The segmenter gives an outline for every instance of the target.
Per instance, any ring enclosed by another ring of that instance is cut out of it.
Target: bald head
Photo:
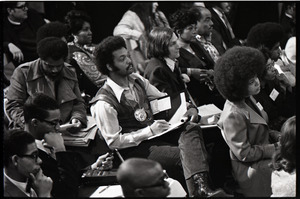
[[[146,187],[150,187],[158,182],[160,182],[164,175],[163,169],[159,163],[152,160],[145,159],[141,158],[130,158],[121,164],[118,170],[117,175],[117,179],[121,186],[125,197],[134,196],[147,196],[147,192],[150,193],[150,189],[144,190]],[[156,193],[160,193],[162,198],[169,194],[169,188],[167,183],[167,187],[162,185],[156,187]],[[161,188],[158,192],[157,188]],[[154,195],[148,195],[149,197]]]

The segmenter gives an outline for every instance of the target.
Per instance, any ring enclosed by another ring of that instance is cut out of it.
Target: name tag
[[[269,96],[273,101],[275,101],[279,94],[279,92],[274,88]]]
[[[258,101],[256,105],[258,107],[261,112],[263,109],[263,107]]]

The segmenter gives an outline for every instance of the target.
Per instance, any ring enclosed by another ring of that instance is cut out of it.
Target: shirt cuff
[[[137,134],[134,134],[133,137],[133,139],[137,142],[145,140],[152,136],[153,134],[150,128],[150,126],[147,127],[141,130],[142,131]]]
[[[275,149],[275,145],[273,144],[269,144],[265,146],[264,147],[264,156],[263,154],[264,158],[272,158],[273,153],[274,155]]]

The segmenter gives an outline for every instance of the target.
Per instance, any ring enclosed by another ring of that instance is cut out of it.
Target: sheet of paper
[[[183,116],[186,112],[187,111],[186,102],[185,94],[184,93],[180,93],[181,103],[179,107],[173,116],[169,121],[170,124],[173,125],[179,122],[180,122],[183,117]]]
[[[148,140],[158,137],[167,133],[177,128],[183,124],[185,123],[180,121],[178,122],[173,124],[166,130],[159,134],[149,137]]]
[[[202,117],[211,116],[209,115],[214,115],[222,113],[222,110],[221,110],[213,104],[206,104],[208,105],[203,105],[199,107],[198,108],[198,114],[202,116]]]
[[[171,109],[171,98],[169,97],[164,97],[166,98],[158,99],[154,100],[150,102],[151,109],[154,115],[162,111],[164,111],[170,109]]]

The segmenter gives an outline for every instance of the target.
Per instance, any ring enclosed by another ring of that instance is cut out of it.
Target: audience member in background
[[[130,158],[123,162],[118,169],[117,175],[117,179],[122,188],[123,194],[126,197],[165,197],[170,194],[170,190],[169,183],[166,181],[167,175],[163,170],[162,166],[157,162],[152,160],[139,158]]]
[[[64,61],[68,54],[67,44],[59,38],[49,37],[39,41],[37,51],[40,58],[31,62],[28,62],[21,65],[15,70],[11,78],[11,83],[7,95],[6,111],[11,121],[10,128],[24,128],[24,121],[23,106],[27,98],[35,93],[40,92],[49,96],[56,100],[59,105],[61,113],[60,122],[76,124],[77,127],[72,128],[75,133],[77,131],[82,127],[86,126],[86,112],[84,102],[81,97],[77,78],[75,72],[72,71]]]
[[[60,38],[64,41],[67,42],[66,37],[67,37],[68,29],[66,25],[58,21],[54,21],[56,22],[50,22],[45,24],[38,29],[37,34],[36,42],[38,43],[43,39],[47,37],[55,37]]]
[[[82,97],[88,102],[96,93],[103,84],[107,77],[103,75],[98,71],[93,59],[94,59],[93,53],[96,45],[92,44],[92,34],[90,21],[91,21],[90,17],[82,11],[73,10],[68,12],[65,18],[66,23],[69,27],[70,42],[68,43],[69,53],[67,62],[75,69],[77,75],[79,87],[81,92]]]
[[[296,197],[296,116],[293,116],[286,121],[283,125],[281,131],[280,145],[281,145],[280,149],[275,152],[271,166],[274,170],[272,173],[271,185],[272,187],[272,193],[271,197]]]
[[[114,29],[113,34],[115,36],[122,36],[126,40],[126,44],[132,59],[133,64],[136,70],[141,74],[143,74],[145,67],[145,61],[147,58],[147,40],[149,32],[155,27],[169,27],[168,21],[163,12],[158,9],[158,2],[142,2],[140,3],[136,3],[124,14],[122,18],[118,24]]]
[[[225,45],[225,49],[228,49],[236,45],[241,45],[241,42],[236,38],[233,30],[230,23],[227,18],[222,7],[222,3],[225,3],[223,2],[205,2],[205,6],[210,10],[212,17],[213,25],[214,23],[213,27],[222,37],[223,42],[224,40]]]
[[[133,73],[134,69],[123,38],[119,36],[110,36],[103,40],[95,50],[98,69],[104,74],[108,75],[107,81],[92,101],[91,112],[103,137],[110,149],[118,149],[124,158],[137,157],[145,158],[154,160],[160,163],[165,170],[169,173],[171,177],[179,181],[185,188],[188,187],[189,195],[200,196],[210,196],[222,193],[222,191],[212,191],[209,186],[208,181],[208,163],[205,161],[206,155],[205,147],[200,133],[201,129],[190,121],[181,127],[167,134],[148,140],[151,137],[160,133],[169,128],[169,123],[163,119],[154,121],[149,101],[165,96],[166,94],[158,91],[157,88],[150,84],[148,80],[137,74]],[[191,121],[198,121],[197,109],[191,107],[184,116],[191,117]],[[170,139],[163,139],[164,135],[170,137],[170,134],[174,138]]]
[[[45,22],[42,16],[34,10],[29,10],[26,2],[18,1],[13,2],[4,2],[5,11],[7,12],[7,16],[4,20],[3,27],[3,42],[4,52],[6,55],[8,60],[13,62],[16,68],[20,64],[25,62],[32,61],[38,58],[36,50],[37,47],[36,42],[36,33],[39,27],[46,23]]]
[[[53,181],[53,188],[51,194],[54,197],[77,197],[78,195],[79,178],[82,168],[86,167],[85,169],[100,167],[105,170],[112,168],[112,159],[108,158],[108,154],[101,156],[91,165],[87,167],[86,163],[80,158],[79,154],[70,151],[66,151],[63,138],[59,130],[60,112],[58,104],[53,98],[41,93],[37,93],[28,98],[24,106],[25,130],[31,133],[35,139],[35,142],[39,151],[38,156],[42,160],[41,167],[46,175],[50,177]]]
[[[40,165],[42,162],[38,155],[38,150],[33,136],[27,132],[19,129],[18,129],[4,133],[3,145],[3,162],[4,166],[3,173],[3,187],[4,197],[51,197],[52,182],[51,178],[44,175]]]
[[[223,136],[230,149],[230,153],[233,175],[239,186],[236,191],[246,197],[269,197],[271,194],[271,170],[268,166],[271,160],[273,154],[278,146],[279,132],[270,130],[267,124],[267,116],[265,112],[257,106],[256,102],[252,95],[256,95],[260,90],[260,85],[258,77],[265,65],[265,60],[261,52],[256,49],[248,47],[234,47],[226,51],[217,62],[215,66],[215,83],[219,91],[226,100],[223,111],[218,122],[218,126],[221,130]],[[276,143],[270,143],[270,135]]]
[[[179,66],[181,68],[181,72],[188,74],[190,78],[190,82],[187,83],[187,88],[192,96],[197,106],[213,103],[222,109],[225,101],[218,92],[214,87],[213,82],[213,76],[214,60],[210,56],[203,46],[195,40],[197,19],[195,15],[189,11],[179,10],[172,14],[170,18],[170,22],[172,22],[173,29],[178,37],[177,43],[180,47],[179,51],[180,55],[178,58]]]
[[[215,30],[213,28],[213,24],[210,11],[207,8],[203,7],[193,7],[189,10],[195,15],[196,15],[197,21],[197,26],[196,31],[197,35],[196,36],[196,40],[200,42],[200,43],[209,54],[212,59],[213,59],[215,63],[219,57],[226,51],[224,47],[222,38],[220,34]]]
[[[289,38],[293,36],[296,36],[296,2],[283,2],[283,12],[281,16],[280,23],[283,28],[284,32],[284,35],[282,40],[281,41],[281,47],[284,48]]]
[[[280,42],[283,36],[283,28],[277,23],[268,22],[262,23],[253,26],[248,34],[247,41],[247,45],[259,49],[263,53],[267,62],[266,66],[264,68],[264,72],[260,78],[261,82],[261,91],[256,95],[254,97],[266,111],[269,117],[270,126],[275,129],[280,130],[281,126],[286,118],[290,117],[295,114],[295,92],[292,91],[288,81],[282,72],[280,75],[275,68],[275,62],[280,58],[281,52],[280,46]]]

